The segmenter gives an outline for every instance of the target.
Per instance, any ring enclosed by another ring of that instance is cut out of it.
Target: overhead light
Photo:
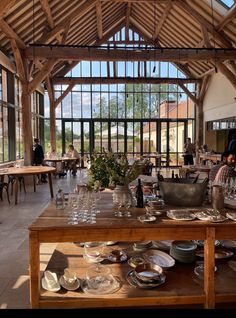
[[[155,73],[156,69],[156,68],[155,64],[153,68],[153,73]]]

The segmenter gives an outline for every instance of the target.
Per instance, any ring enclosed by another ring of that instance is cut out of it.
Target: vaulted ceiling
[[[164,48],[164,50],[156,53],[155,59],[164,60],[168,57],[165,48],[175,48],[169,58],[173,58],[175,64],[191,78],[201,78],[215,70],[215,65],[236,85],[235,75],[236,67],[234,63],[236,59],[236,3],[229,11],[214,0],[80,0],[0,0],[0,50],[9,57],[13,55],[15,59],[18,73],[24,77],[24,68],[26,63],[30,73],[34,77],[38,74],[37,81],[43,81],[48,75],[52,77],[64,75],[81,60],[79,50],[76,56],[72,54],[66,55],[69,50],[73,51],[74,47],[68,46],[99,46],[105,43],[114,34],[123,28],[132,29],[143,37],[148,45]],[[220,51],[219,59],[215,49],[223,48],[229,51]],[[52,54],[47,53],[48,46],[42,47],[46,44],[54,50]],[[191,48],[192,50],[182,52],[176,48]],[[202,48],[206,48],[205,55],[200,58]],[[87,54],[93,53],[94,59],[98,53],[87,51]],[[145,53],[139,58],[145,60]],[[124,44],[128,44],[128,35]],[[110,59],[108,54],[104,59]],[[37,68],[32,68],[34,62]],[[148,56],[147,60],[152,57]]]

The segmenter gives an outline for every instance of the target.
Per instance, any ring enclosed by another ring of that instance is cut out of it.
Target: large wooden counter
[[[214,274],[215,258],[214,260],[215,239],[236,239],[236,222],[228,221],[221,223],[213,223],[198,220],[190,221],[174,221],[167,218],[165,214],[157,219],[156,223],[144,224],[137,220],[137,216],[144,213],[144,209],[132,208],[132,218],[114,218],[111,193],[103,193],[102,198],[99,203],[101,211],[97,218],[97,224],[80,224],[71,226],[67,224],[67,216],[65,211],[56,210],[51,202],[48,207],[32,224],[29,228],[30,254],[30,295],[32,308],[58,308],[131,307],[160,306],[199,304],[206,308],[214,308],[216,302],[236,302],[236,295],[235,272],[224,268],[219,271],[223,274],[215,281]],[[205,240],[204,251],[205,268],[204,275],[204,282],[200,284],[194,280],[193,268],[195,264],[177,264],[167,272],[167,278],[166,283],[154,289],[146,290],[136,288],[127,284],[125,277],[127,272],[131,269],[128,264],[111,264],[113,273],[121,278],[122,288],[117,293],[106,295],[87,295],[80,290],[73,292],[60,291],[55,293],[46,291],[41,288],[40,259],[40,243],[53,242],[59,242],[58,248],[55,252],[61,261],[55,261],[49,262],[49,269],[62,274],[65,267],[72,266],[77,272],[80,277],[84,277],[85,268],[89,265],[82,259],[82,250],[78,244],[68,244],[68,242],[103,241],[131,242],[144,240]]]

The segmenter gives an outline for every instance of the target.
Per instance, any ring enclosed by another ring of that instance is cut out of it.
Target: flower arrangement
[[[140,160],[136,160],[131,166],[129,163],[126,155],[123,153],[116,154],[111,151],[106,151],[104,148],[102,154],[95,153],[91,156],[90,163],[90,167],[88,170],[88,174],[89,180],[88,185],[92,186],[94,189],[98,189],[101,187],[114,189],[118,185],[127,185],[141,174],[143,169],[143,164]]]

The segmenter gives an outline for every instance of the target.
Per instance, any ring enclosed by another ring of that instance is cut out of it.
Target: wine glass
[[[68,201],[69,217],[68,224],[72,224],[73,225],[78,224],[78,211],[75,211],[78,209],[78,205],[79,199],[78,195],[74,193],[70,193],[68,197]]]

